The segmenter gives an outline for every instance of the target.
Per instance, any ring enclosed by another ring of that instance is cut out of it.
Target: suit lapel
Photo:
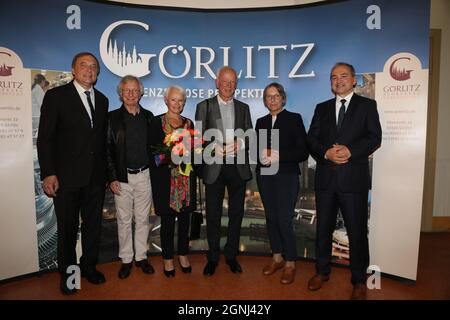
[[[95,96],[95,107],[94,105],[95,110],[94,123],[94,129],[100,122],[104,120],[100,118],[103,116],[103,113],[101,109],[103,107],[101,104],[99,97],[100,97],[100,93],[94,88]]]
[[[348,126],[348,123],[351,123],[353,115],[358,103],[358,95],[354,94],[353,95],[348,106],[342,123],[342,127],[341,130],[345,130],[346,126]]]
[[[213,124],[212,128],[216,128],[223,132],[223,126],[222,122],[221,115],[218,102],[217,97],[214,97],[214,98],[210,100],[210,113],[209,117],[211,117],[212,123]]]
[[[284,119],[286,113],[285,110],[287,109],[283,109],[282,111],[278,113],[274,124],[273,127],[273,129],[280,129],[280,125],[283,123],[283,119]],[[269,129],[272,128],[272,117],[270,113],[269,114]]]
[[[235,118],[235,124],[234,122],[235,129],[244,127],[243,126],[243,121],[242,108],[239,108],[238,106],[239,102],[237,100],[233,99],[234,112]]]
[[[332,137],[336,138],[338,134],[337,130],[336,115],[336,110],[335,106],[336,102],[336,99],[332,99],[329,103],[327,109],[329,122],[329,126],[331,129],[331,133]]]
[[[70,90],[72,97],[71,101],[74,101],[74,107],[82,114],[83,114],[84,123],[91,127],[91,121],[88,113],[78,92],[72,80],[71,86],[71,90]]]
[[[264,128],[271,130],[272,128],[272,117],[270,113],[269,113],[264,120]],[[273,129],[279,128],[278,127],[278,116],[277,119],[273,127]]]

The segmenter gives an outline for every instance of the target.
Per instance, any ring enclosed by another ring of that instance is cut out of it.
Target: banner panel
[[[13,51],[0,45],[0,151],[1,155],[0,168],[0,232],[1,236],[0,247],[1,264],[0,271],[0,280],[22,274],[38,271],[38,257],[37,248],[35,207],[34,203],[31,125],[31,112],[30,103],[31,99],[29,70],[23,68],[21,58]]]
[[[81,51],[90,51],[100,59],[101,70],[96,87],[109,97],[111,110],[121,106],[115,89],[121,76],[130,73],[141,77],[146,91],[140,103],[156,115],[167,111],[163,98],[165,87],[176,84],[186,88],[188,97],[183,115],[193,119],[197,102],[215,94],[214,73],[223,65],[231,65],[240,73],[236,98],[250,104],[253,123],[267,113],[262,100],[263,87],[274,81],[284,84],[287,94],[287,109],[301,113],[307,129],[310,123],[315,105],[332,97],[329,80],[330,69],[338,60],[353,64],[358,74],[357,93],[378,99],[378,106],[385,135],[381,149],[371,159],[374,189],[370,196],[370,240],[372,256],[371,263],[377,265],[384,272],[411,279],[416,277],[421,205],[426,124],[428,56],[429,0],[380,0],[375,3],[368,0],[354,0],[269,10],[229,10],[219,11],[129,7],[79,0],[43,1],[29,1],[3,1],[0,5],[0,26],[4,32],[0,45],[12,49],[20,55],[25,67],[33,70],[32,75],[58,73],[65,82],[73,55]],[[301,189],[294,219],[299,257],[315,258],[315,245],[314,162],[311,158],[302,164]],[[247,185],[246,207],[241,240],[241,250],[254,253],[269,253],[264,212],[255,181]],[[114,203],[111,194],[107,192],[105,202],[101,262],[117,258],[117,241]],[[345,228],[339,216],[334,237],[333,255],[336,262],[348,264],[349,251]],[[160,249],[158,218],[152,217],[153,228],[149,240],[149,251],[156,254]],[[202,239],[193,242],[193,250],[207,249],[204,226],[202,226]],[[415,94],[406,86],[420,84],[420,93]],[[52,263],[40,263],[41,268],[52,267]],[[222,225],[227,225],[226,205]],[[402,108],[416,113],[397,113]],[[54,86],[59,80],[52,76]],[[392,77],[392,65],[397,67]],[[42,203],[48,201],[40,194]],[[395,140],[401,134],[405,139]]]

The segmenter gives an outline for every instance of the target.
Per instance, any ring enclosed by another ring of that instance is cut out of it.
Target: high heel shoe
[[[174,277],[175,277],[175,269],[171,270],[168,270],[170,271],[164,269],[163,271],[165,276],[169,278]]]
[[[180,265],[181,269],[183,273],[190,273],[192,272],[192,268],[191,266],[185,267],[184,267]]]
[[[186,267],[184,267],[181,263],[180,259],[178,259],[178,261],[180,265],[180,267],[183,273],[191,273],[192,271],[192,266],[190,265]]]

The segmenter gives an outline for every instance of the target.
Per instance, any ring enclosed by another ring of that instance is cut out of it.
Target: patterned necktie
[[[345,113],[345,104],[346,100],[345,99],[341,99],[340,102],[341,102],[341,106],[339,110],[338,116],[337,127],[338,132],[340,129],[341,128]]]
[[[85,91],[84,93],[86,94],[87,100],[90,108],[92,124],[93,126],[94,124],[95,110],[93,105],[92,102],[90,95],[90,91]]]

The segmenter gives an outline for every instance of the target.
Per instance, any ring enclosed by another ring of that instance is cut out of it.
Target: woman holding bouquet
[[[175,222],[179,221],[177,231],[178,236],[177,247],[178,259],[182,272],[190,273],[192,269],[187,256],[189,249],[189,228],[190,216],[196,206],[196,180],[191,165],[177,162],[178,156],[186,158],[193,152],[186,141],[190,141],[193,124],[191,120],[181,116],[186,100],[185,90],[177,86],[170,86],[166,91],[164,99],[168,109],[166,113],[156,116],[152,124],[151,133],[154,150],[154,159],[156,168],[151,173],[152,190],[156,214],[160,216],[161,220],[160,234],[165,277],[175,277],[174,254],[174,238]]]
[[[272,83],[265,87],[263,94],[264,103],[270,113],[256,121],[256,128],[258,139],[262,138],[261,130],[265,129],[269,132],[267,136],[266,147],[259,151],[259,159],[256,171],[258,186],[265,211],[267,228],[273,257],[269,264],[263,268],[263,275],[271,275],[280,269],[284,269],[280,281],[284,284],[292,283],[295,278],[295,261],[297,257],[296,240],[292,221],[299,190],[299,180],[298,175],[300,174],[299,163],[306,160],[308,156],[305,128],[300,114],[291,112],[284,109],[286,102],[286,94],[282,84]]]

